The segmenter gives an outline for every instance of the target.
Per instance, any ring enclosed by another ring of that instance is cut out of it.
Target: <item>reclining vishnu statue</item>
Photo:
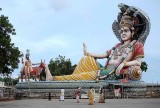
[[[142,73],[140,66],[141,68],[142,59],[144,56],[144,44],[150,30],[150,22],[149,18],[146,13],[145,13],[141,10],[140,9],[133,6],[129,6],[125,4],[122,3],[117,6],[120,8],[120,12],[118,13],[117,20],[113,22],[112,27],[114,33],[120,42],[120,43],[117,44],[112,48],[104,52],[104,54],[99,54],[91,53],[87,51],[87,48],[85,43],[83,43],[83,47],[84,55],[71,75],[56,76],[52,76],[49,70],[46,74],[48,80],[95,80],[97,81],[101,79],[110,80],[115,80],[119,79],[126,78],[130,80],[140,80]],[[102,58],[107,58],[106,64],[103,66],[95,60],[98,59],[104,59]]]

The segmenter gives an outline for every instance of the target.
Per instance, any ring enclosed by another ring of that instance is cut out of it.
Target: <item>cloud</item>
[[[52,47],[52,50],[58,48],[62,48],[62,49],[67,47],[68,45],[67,41],[64,37],[60,36],[53,36],[51,37],[50,37],[44,40],[38,41],[40,42],[35,42],[31,43],[31,47],[34,46],[32,47],[38,51],[38,52],[42,52],[47,49],[51,49]]]
[[[70,0],[51,0],[50,3],[51,8],[52,8],[57,12],[67,9],[70,5]]]
[[[52,50],[61,49],[61,48],[64,49],[68,47],[69,45],[67,39],[65,37],[67,36],[59,35],[53,35],[55,36],[51,36],[47,38],[44,40],[37,40],[23,39],[19,37],[17,38],[11,38],[13,39],[12,41],[16,44],[14,45],[19,47],[19,49],[25,51],[23,50],[29,49],[33,51],[31,52],[37,53],[41,53],[45,51],[45,53],[48,49],[48,51],[52,49]]]
[[[17,6],[17,3],[13,0],[9,1],[3,0],[0,1],[1,3],[2,5],[3,3],[2,7],[5,7],[9,8],[9,7],[13,8]],[[4,8],[2,8],[2,9],[3,9]]]

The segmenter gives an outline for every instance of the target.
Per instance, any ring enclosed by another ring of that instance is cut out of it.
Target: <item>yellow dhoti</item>
[[[93,89],[90,89],[88,93],[89,101],[89,105],[93,105],[94,101],[94,93]]]
[[[97,77],[97,72],[99,68],[98,64],[94,58],[89,56],[84,56],[80,61],[74,71],[73,74],[69,75],[59,76],[55,76],[54,80],[63,80],[61,81],[66,80],[95,80]]]

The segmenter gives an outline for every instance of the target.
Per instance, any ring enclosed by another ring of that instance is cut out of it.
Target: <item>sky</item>
[[[112,24],[117,18],[118,12],[120,12],[118,5],[120,3],[124,3],[128,5],[137,7],[141,9],[148,14],[150,19],[151,27],[150,33],[146,40],[144,47],[145,57],[142,59],[148,64],[148,68],[147,72],[143,72],[142,80],[146,82],[153,82],[155,83],[160,82],[160,73],[159,69],[160,63],[160,51],[158,48],[160,45],[159,28],[160,20],[160,15],[158,15],[160,8],[160,0],[97,0],[0,0],[0,8],[2,8],[1,14],[8,16],[10,22],[16,30],[16,35],[11,36],[12,41],[15,45],[21,51],[25,54],[27,49],[31,50],[30,51],[30,58],[33,63],[39,63],[43,59],[48,64],[51,59],[55,59],[59,55],[64,56],[72,61],[72,65],[77,64],[83,55],[83,48],[82,43],[85,42],[87,46],[89,52],[96,53],[103,53],[108,50],[112,48],[115,44],[119,42],[112,30]],[[19,68],[13,72],[12,77],[15,78],[20,74],[20,70],[23,64],[19,63]],[[106,59],[98,60],[101,64],[105,64]]]

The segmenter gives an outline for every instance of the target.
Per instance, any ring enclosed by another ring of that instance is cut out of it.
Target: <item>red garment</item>
[[[76,96],[80,96],[80,90],[78,89],[75,94]]]
[[[144,57],[144,51],[143,44],[139,42],[136,42],[133,46],[133,55],[132,60],[134,60],[139,57]],[[115,45],[115,49],[116,48],[123,43],[119,43]],[[112,50],[113,49],[111,49],[106,52],[110,55]]]
[[[143,44],[139,42],[136,42],[133,46],[133,55],[131,61],[134,60],[136,60],[138,58],[143,58],[144,56],[144,51]],[[120,73],[124,74],[128,73],[129,67],[126,67],[122,69]]]
[[[135,60],[135,59],[140,57],[144,57],[144,51],[143,44],[139,42],[136,42],[133,46],[133,52],[134,50],[133,56],[133,60]]]

